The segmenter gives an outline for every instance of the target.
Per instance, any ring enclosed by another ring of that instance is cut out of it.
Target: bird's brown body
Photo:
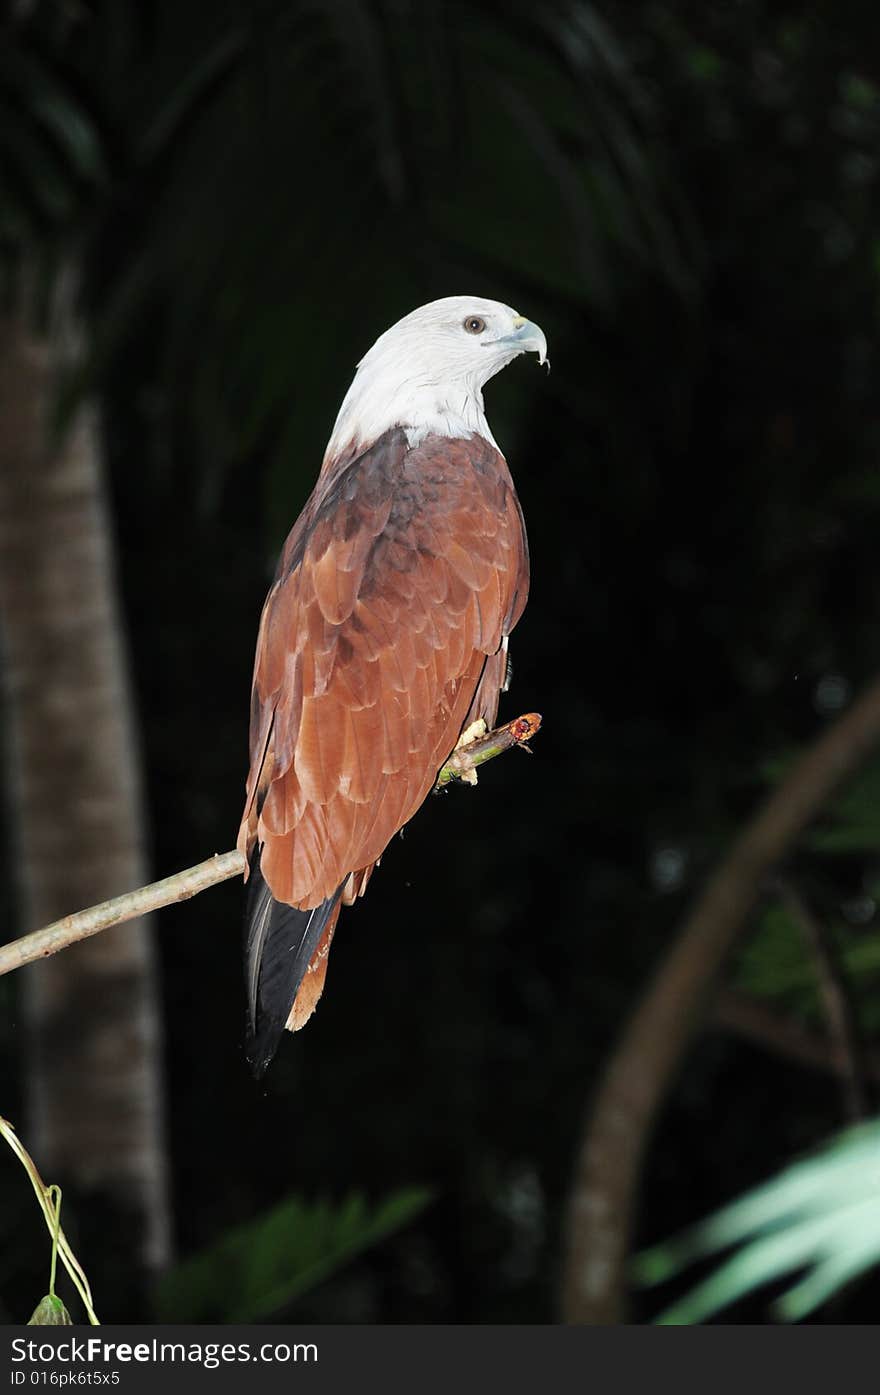
[[[339,413],[315,489],[286,542],[260,624],[254,672],[246,801],[238,843],[249,864],[246,958],[250,1015],[249,1057],[258,1074],[267,1066],[285,1026],[294,1031],[308,1019],[320,995],[339,909],[361,895],[386,846],[423,803],[462,733],[478,718],[493,726],[507,670],[507,640],[526,603],[529,575],[526,534],[511,476],[486,423],[481,389],[486,380],[524,351],[546,360],[546,340],[538,327],[499,302],[452,296],[414,311],[383,334],[364,357]]]
[[[493,725],[506,669],[505,640],[523,611],[528,591],[528,553],[521,511],[506,463],[496,448],[478,437],[458,441],[430,437],[413,449],[397,428],[364,453],[326,468],[287,542],[262,616],[253,681],[249,780],[239,843],[277,902],[307,911],[334,899],[289,1011],[291,1028],[303,1025],[320,995],[340,904],[355,900],[390,840],[420,807],[464,728],[479,717]]]

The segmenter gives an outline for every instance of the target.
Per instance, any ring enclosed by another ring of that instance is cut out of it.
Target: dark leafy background
[[[73,250],[85,259],[91,344],[85,379],[101,392],[116,534],[144,749],[156,876],[233,845],[242,802],[250,672],[258,616],[278,547],[311,486],[334,413],[360,355],[382,329],[418,302],[469,290],[508,301],[546,328],[553,367],[549,379],[521,360],[487,390],[488,414],[518,481],[533,554],[533,595],[514,642],[515,679],[505,715],[537,708],[546,722],[531,761],[515,754],[486,768],[478,788],[436,796],[388,852],[364,902],[343,917],[319,1014],[256,1086],[244,1067],[239,886],[230,883],[160,916],[170,1129],[178,1250],[192,1253],[291,1193],[332,1198],[427,1186],[434,1199],[414,1221],[281,1310],[282,1316],[333,1322],[551,1322],[557,1315],[564,1200],[587,1100],[622,1022],[703,878],[790,752],[824,727],[880,666],[878,375],[880,22],[868,3],[484,3],[98,3],[36,6],[0,62],[0,142],[8,159],[0,233],[8,250],[38,236],[48,269]],[[636,1240],[653,1242],[753,1183],[841,1122],[836,1084],[711,1029],[697,1039],[650,1147]],[[796,868],[844,948],[865,1033],[876,1030],[878,807],[868,782],[855,791],[838,841],[799,849]],[[793,927],[771,906],[757,915],[738,980],[808,1023],[820,1020],[809,963]],[[0,1199],[0,1283],[10,1293],[27,1265],[13,1186]],[[871,1321],[877,1278],[840,1297],[817,1320]],[[19,1040],[10,1026],[0,1040],[14,1114]],[[731,1311],[734,1320],[763,1320],[758,1300]],[[635,1317],[648,1320],[656,1300],[636,1297]]]

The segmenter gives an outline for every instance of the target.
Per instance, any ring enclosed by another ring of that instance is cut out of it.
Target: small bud
[[[46,1295],[40,1302],[29,1320],[28,1325],[57,1326],[73,1325],[72,1318],[63,1303],[56,1295]]]

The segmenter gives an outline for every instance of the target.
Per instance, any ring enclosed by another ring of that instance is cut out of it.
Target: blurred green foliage
[[[880,985],[880,938],[876,933],[877,898],[880,893],[880,870],[875,859],[880,843],[880,762],[872,758],[836,797],[801,841],[804,854],[797,865],[819,898],[818,911],[840,974],[851,992],[859,1029],[868,1037],[880,1031],[880,1011],[877,990]],[[815,963],[805,940],[804,930],[770,887],[757,920],[756,932],[738,953],[733,978],[737,987],[769,1001],[812,1026],[824,1030],[824,1013]],[[841,866],[860,868],[860,876],[849,895],[831,901],[827,892]],[[768,763],[765,774],[773,784],[781,780],[791,765],[791,757],[785,754]]]
[[[880,1263],[880,1192],[877,1185],[880,1166],[880,1124],[875,1122],[838,1134],[813,1155],[795,1163],[682,1235],[637,1256],[634,1267],[637,1280],[646,1285],[662,1284],[700,1260],[731,1252],[712,1272],[663,1312],[657,1321],[673,1325],[703,1322],[742,1297],[771,1284],[789,1283],[773,1303],[774,1314],[783,1321],[801,1321],[853,1279]]]
[[[332,1274],[366,1248],[376,1244],[418,1215],[431,1200],[429,1192],[413,1188],[397,1193],[370,1207],[364,1197],[354,1193],[341,1203],[309,1202],[291,1196],[253,1221],[229,1229],[217,1243],[176,1267],[161,1280],[156,1299],[160,1321],[252,1323],[267,1319]]]

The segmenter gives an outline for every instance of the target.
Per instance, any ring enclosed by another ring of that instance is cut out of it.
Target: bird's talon
[[[483,718],[479,718],[463,731],[456,744],[455,750],[463,749],[486,735],[488,729],[486,722]],[[476,779],[472,780],[468,779],[468,783],[476,783]],[[475,771],[471,773],[476,775]]]

